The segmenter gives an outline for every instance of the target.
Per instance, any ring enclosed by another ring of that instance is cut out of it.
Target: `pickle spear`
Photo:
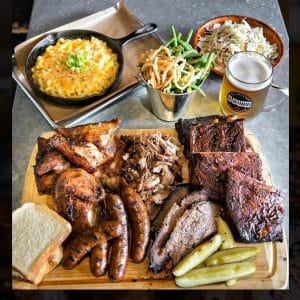
[[[219,216],[217,219],[217,223],[218,233],[221,234],[222,238],[222,243],[220,247],[220,250],[224,250],[226,249],[233,248],[234,246],[234,240],[230,229],[227,223]]]
[[[222,238],[222,243],[220,247],[220,251],[221,250],[229,249],[234,247],[234,240],[230,229],[228,225],[225,221],[224,219],[223,219],[219,216],[217,219],[217,223],[218,233],[221,234]],[[226,286],[230,286],[234,285],[237,281],[237,279],[232,279],[234,280],[227,281],[225,282]]]
[[[228,249],[220,251],[219,251],[210,256],[205,262],[206,266],[211,266],[224,264],[243,261],[252,257],[256,256],[260,251],[260,249],[256,247],[237,247],[235,248]]]
[[[190,271],[183,276],[175,278],[175,282],[177,286],[186,288],[215,283],[221,282],[228,281],[232,279],[238,278],[250,275],[256,271],[256,267],[254,263],[250,262],[240,262],[238,263],[234,263],[215,266],[210,267],[198,268]]]
[[[232,286],[237,282],[237,278],[233,278],[235,279],[227,280],[225,283],[225,285],[228,286]]]
[[[175,267],[172,272],[175,276],[181,276],[183,275],[198,265],[209,257],[215,252],[217,251],[221,244],[222,240],[221,235],[217,234],[214,236],[209,240],[203,243],[202,243],[198,246],[190,253],[181,260]]]

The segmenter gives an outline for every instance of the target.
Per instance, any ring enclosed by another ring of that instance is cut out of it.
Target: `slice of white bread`
[[[17,279],[13,281],[13,288],[18,289],[18,288],[23,289],[24,287],[24,283],[30,284],[31,283],[37,284],[42,281],[45,275],[55,268],[60,262],[63,256],[63,247],[59,246],[55,251],[49,258],[49,259],[42,264],[38,271],[38,272],[34,278],[30,281],[25,277],[17,270],[13,267],[12,270],[12,274],[14,279]],[[22,283],[19,282],[21,281]]]
[[[55,212],[46,206],[33,203],[27,203],[15,210],[12,217],[12,257],[13,277],[28,281],[38,285],[45,275],[55,267],[60,261],[62,257],[62,249],[61,245],[71,232],[71,224]]]

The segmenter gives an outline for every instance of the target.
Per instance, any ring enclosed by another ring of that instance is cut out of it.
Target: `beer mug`
[[[265,105],[265,101],[268,93],[268,91],[271,86],[280,90],[288,96],[288,89],[280,87],[272,83],[273,68],[269,60],[258,52],[245,51],[234,54],[228,61],[219,94],[219,100],[221,109],[225,115],[237,115],[243,118],[250,118],[254,117],[263,111],[271,111],[282,103],[284,99],[272,105]]]

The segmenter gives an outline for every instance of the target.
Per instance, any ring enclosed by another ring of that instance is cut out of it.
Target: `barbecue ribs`
[[[259,180],[262,180],[261,167],[261,161],[258,155],[253,152],[202,152],[200,153],[192,153],[189,166],[190,170],[190,182],[196,187],[207,191],[210,199],[217,200],[223,200],[225,195],[224,192],[224,187],[225,171],[229,168],[235,169],[247,175]]]
[[[284,202],[281,194],[278,190],[259,181],[243,174],[235,170],[231,169],[227,171],[226,196],[226,202],[227,212],[237,230],[240,239],[244,242],[257,242],[278,241],[282,241],[283,237],[282,228],[281,224],[284,216]]]

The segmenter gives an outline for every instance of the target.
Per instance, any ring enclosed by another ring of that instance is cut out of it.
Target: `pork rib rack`
[[[178,134],[179,141],[184,145],[184,153],[187,158],[190,158],[190,153],[197,152],[244,152],[246,149],[246,145],[244,131],[243,120],[237,120],[232,116],[225,117],[219,116],[210,116],[206,117],[202,117],[191,119],[181,119],[175,124],[175,128]]]
[[[190,182],[196,187],[207,191],[210,199],[216,200],[220,200],[224,199],[224,187],[225,171],[229,168],[235,169],[247,175],[259,180],[262,180],[261,165],[261,161],[257,153],[251,152],[203,152],[199,153],[195,153],[191,154],[190,165]]]
[[[284,215],[284,202],[281,193],[276,189],[237,171],[231,169],[227,171],[226,196],[226,201],[227,213],[230,217],[239,235],[240,240],[244,242],[257,242],[278,241],[282,241],[283,236],[281,223],[282,223]]]

